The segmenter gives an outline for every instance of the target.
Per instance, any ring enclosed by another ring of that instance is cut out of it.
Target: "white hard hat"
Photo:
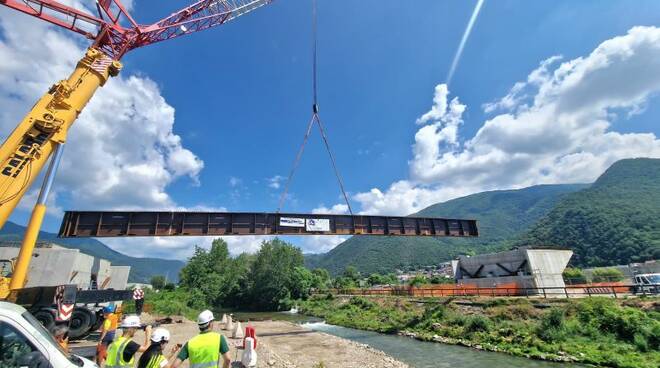
[[[151,339],[154,342],[159,343],[163,341],[169,341],[170,337],[170,335],[169,331],[164,328],[157,328],[152,332]]]
[[[208,323],[214,320],[214,318],[213,313],[209,310],[203,310],[198,316],[197,321],[198,325],[203,325]]]
[[[120,325],[121,328],[140,328],[141,326],[141,322],[139,316],[135,315],[129,315],[125,317]]]

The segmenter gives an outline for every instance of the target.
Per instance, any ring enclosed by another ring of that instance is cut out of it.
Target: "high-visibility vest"
[[[209,368],[218,366],[220,345],[221,343],[221,335],[215,332],[207,332],[198,335],[189,340],[187,346],[190,364],[190,368]]]
[[[134,356],[127,362],[123,360],[123,355],[125,348],[131,339],[122,336],[116,339],[113,343],[109,345],[107,353],[106,368],[132,368],[134,364]]]
[[[163,361],[166,361],[165,357],[161,354],[157,354],[157,355],[152,356],[146,366],[146,368],[160,368]]]

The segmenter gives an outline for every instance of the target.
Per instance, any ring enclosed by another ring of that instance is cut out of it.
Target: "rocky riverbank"
[[[371,347],[334,336],[319,332],[311,331],[293,323],[281,321],[260,321],[249,323],[255,327],[257,338],[258,368],[409,368],[406,364],[400,362],[382,352]],[[177,343],[182,344],[198,333],[197,324],[182,317],[176,317],[171,324],[162,325],[172,333],[170,347]],[[216,322],[216,329],[228,338],[230,344],[232,360],[239,361],[243,350],[236,348],[242,344],[242,339],[232,339],[230,332],[221,330],[221,324]],[[140,331],[136,337],[136,341],[142,341],[143,336]],[[241,367],[236,362],[232,367]],[[150,321],[148,316],[145,320]]]

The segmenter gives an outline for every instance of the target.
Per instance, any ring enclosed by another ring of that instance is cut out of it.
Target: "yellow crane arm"
[[[2,228],[20,200],[36,178],[52,154],[56,153],[28,225],[11,283],[12,290],[23,286],[32,252],[46,208],[45,203],[61,151],[61,146],[66,140],[68,130],[98,88],[106,83],[109,77],[117,75],[121,69],[121,63],[113,60],[98,49],[90,48],[79,62],[70,77],[55,84],[49,90],[33,107],[0,147],[0,228]]]

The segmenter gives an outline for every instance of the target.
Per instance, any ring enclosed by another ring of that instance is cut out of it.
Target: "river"
[[[576,364],[566,364],[532,360],[500,353],[486,352],[460,346],[421,341],[406,337],[359,330],[326,324],[318,318],[289,313],[277,313],[267,312],[249,313],[234,312],[235,317],[241,320],[262,320],[266,319],[283,320],[300,324],[304,327],[368,345],[384,352],[396,359],[416,368],[509,368],[513,367],[526,368],[575,368],[581,366]]]

